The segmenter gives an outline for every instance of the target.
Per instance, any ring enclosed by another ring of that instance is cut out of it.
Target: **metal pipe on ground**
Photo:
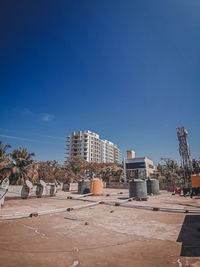
[[[124,203],[131,201],[135,198],[133,196],[132,198],[128,198],[124,200],[120,201],[109,201],[99,200],[100,204],[111,205],[115,206],[119,206]],[[73,201],[73,199],[76,200],[80,200],[82,201],[95,203],[96,201],[97,200],[87,199],[79,199],[81,198],[77,199],[71,198]]]
[[[0,220],[5,220],[18,219],[22,218],[35,217],[43,215],[54,214],[63,212],[68,211],[76,210],[79,209],[86,208],[100,204],[100,201],[92,203],[86,205],[72,206],[72,207],[56,209],[43,211],[36,212],[20,213],[10,214],[2,215],[0,216]]]
[[[76,197],[72,196],[68,196],[67,199],[76,199],[77,200],[84,197],[93,195],[93,193],[87,193],[89,194],[84,194]]]
[[[103,194],[104,195],[109,196],[123,194],[127,192],[111,192],[113,193]]]
[[[156,211],[174,212],[181,213],[200,213],[200,209],[180,209],[176,208],[160,207],[151,206],[137,205],[126,203],[126,202],[130,201],[135,198],[134,197],[124,200],[116,202],[116,201],[104,201],[98,200],[85,199],[81,198],[85,196],[86,195],[82,195],[78,197],[71,197],[71,199],[83,201],[87,202],[91,202],[90,204],[77,206],[67,208],[63,208],[51,210],[42,211],[38,212],[26,213],[19,213],[3,215],[0,216],[0,220],[5,220],[22,218],[38,216],[43,215],[58,213],[67,211],[71,211],[77,209],[85,208],[96,205],[101,204],[116,206],[119,206],[131,208],[135,208],[147,210]],[[92,195],[91,193],[87,195]]]
[[[200,213],[200,209],[183,209],[173,208],[163,207],[151,206],[137,205],[126,203],[124,203],[130,201],[135,198],[134,197],[121,201],[118,202],[114,201],[103,201],[105,200],[99,201],[101,205],[102,204],[116,206],[120,206],[132,208],[145,209],[143,210],[161,211],[169,212],[186,213]],[[76,199],[78,200],[91,202],[95,202],[95,200],[81,199]]]
[[[200,213],[200,209],[182,209],[176,208],[160,207],[150,206],[134,205],[130,204],[126,203],[128,204],[122,204],[121,206],[133,208],[143,209],[155,211],[161,211],[183,213]]]

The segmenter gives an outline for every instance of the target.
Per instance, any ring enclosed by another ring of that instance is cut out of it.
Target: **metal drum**
[[[39,198],[41,198],[43,193],[44,188],[41,184],[37,184],[36,191],[36,196]]]
[[[70,185],[68,183],[64,183],[62,189],[64,192],[69,192]]]
[[[21,198],[23,199],[27,199],[29,195],[30,189],[27,185],[25,185],[22,187],[21,194]]]
[[[139,199],[147,199],[147,190],[146,181],[144,180],[131,180],[129,183],[129,197],[131,198],[133,197]]]
[[[78,194],[86,194],[90,193],[90,181],[88,180],[81,180],[79,181],[78,182]]]
[[[50,192],[48,192],[50,196],[55,196],[56,194],[56,188],[55,184],[50,184],[49,186],[49,190],[48,191]]]
[[[159,180],[155,179],[148,179],[147,182],[147,193],[150,194],[156,195],[160,194],[159,189]]]
[[[5,197],[8,191],[9,185],[9,179],[7,178],[5,178],[2,182],[0,186],[0,207],[4,205],[4,203]]]

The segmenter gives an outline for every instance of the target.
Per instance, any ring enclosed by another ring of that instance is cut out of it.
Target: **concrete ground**
[[[200,266],[200,257],[186,257],[180,256],[181,252],[182,243],[176,242],[182,227],[185,216],[190,216],[183,213],[177,213],[157,211],[153,211],[117,206],[112,206],[100,204],[96,206],[54,214],[40,216],[36,217],[11,220],[0,220],[0,266],[45,266],[73,267],[77,266],[96,267],[127,267],[131,266],[138,267],[185,266],[191,266],[196,267]],[[7,214],[13,214],[17,212],[33,212],[89,204],[79,200],[63,199],[70,195],[79,196],[76,194],[59,191],[55,197],[43,198],[39,199],[35,198],[25,200],[19,199],[5,201],[5,205],[0,211],[0,216]],[[169,192],[162,191],[160,196],[150,196],[148,201],[132,201],[131,204],[147,205],[167,207],[186,208],[195,209],[200,208],[200,199],[193,199],[176,196],[172,196]],[[96,200],[123,201],[128,195],[128,190],[108,189],[104,189],[104,193],[123,192],[123,194],[107,196],[88,196],[87,199]],[[192,216],[199,218],[200,213]]]

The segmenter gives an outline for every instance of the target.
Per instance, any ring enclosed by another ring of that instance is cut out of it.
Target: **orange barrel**
[[[96,178],[92,179],[90,181],[90,192],[94,194],[95,195],[101,195],[103,190],[103,184],[102,179]]]

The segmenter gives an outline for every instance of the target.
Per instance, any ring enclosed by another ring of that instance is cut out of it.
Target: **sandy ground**
[[[172,213],[168,212],[142,210],[124,207],[109,206],[100,204],[102,205],[95,206],[73,211],[36,217],[4,221],[0,219],[0,266],[46,266],[73,267],[77,266],[96,267],[115,267],[160,266],[191,266],[196,267],[200,266],[200,258],[185,257],[181,257],[180,254],[182,243],[176,242],[184,220],[185,214]],[[56,197],[36,199],[36,198],[25,200],[18,199],[5,201],[5,206],[0,210],[0,215],[7,214],[13,214],[17,212],[32,212],[81,205],[86,205],[88,203],[76,200],[64,199],[66,197],[73,194],[59,191]],[[200,199],[193,199],[175,196],[163,191],[161,195],[149,197],[148,201],[132,201],[133,204],[186,208],[200,208]],[[104,189],[104,193],[121,192],[125,193],[121,195],[101,196],[88,196],[87,199],[98,200],[108,200],[119,201],[128,196],[128,190]]]

